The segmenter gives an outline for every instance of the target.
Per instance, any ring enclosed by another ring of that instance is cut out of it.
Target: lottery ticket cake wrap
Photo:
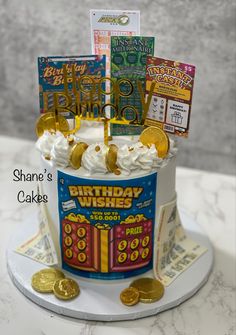
[[[170,141],[170,147],[168,155],[164,158],[159,158],[155,146],[147,147],[141,144],[137,138],[117,137],[114,141],[110,141],[108,145],[115,145],[117,152],[116,163],[117,169],[115,173],[109,172],[107,165],[108,148],[103,142],[102,126],[91,124],[82,126],[78,134],[69,140],[59,132],[52,134],[46,131],[38,140],[36,145],[41,154],[42,169],[52,174],[52,181],[42,181],[41,192],[48,195],[48,202],[44,204],[54,245],[57,253],[59,265],[64,269],[79,276],[105,280],[116,279],[122,279],[144,273],[153,268],[154,247],[159,223],[158,219],[161,206],[175,200],[176,150],[174,142]],[[86,144],[86,148],[81,156],[81,168],[73,169],[69,163],[73,146],[81,142]]]

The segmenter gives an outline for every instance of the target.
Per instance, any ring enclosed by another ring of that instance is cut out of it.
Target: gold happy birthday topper
[[[49,109],[45,108],[49,112],[54,112],[57,126],[57,129],[60,130],[58,119],[59,114],[65,115],[67,112],[72,113],[75,118],[75,127],[70,132],[75,132],[78,120],[99,121],[104,121],[104,141],[107,145],[108,139],[108,123],[130,125],[143,125],[148,111],[155,86],[155,82],[152,83],[146,99],[145,98],[146,93],[143,89],[141,81],[137,80],[136,83],[140,98],[143,112],[140,120],[137,108],[129,104],[120,106],[120,98],[130,98],[134,91],[134,84],[128,79],[123,78],[118,80],[106,77],[98,78],[96,76],[88,75],[83,75],[79,77],[76,77],[75,65],[72,65],[71,76],[67,72],[65,63],[63,66],[64,88],[64,92],[53,92],[53,107]],[[113,117],[109,119],[106,116],[106,107],[113,111]],[[133,119],[127,119],[126,114],[127,111],[132,111]],[[105,97],[109,97],[112,102],[106,102],[103,104]],[[44,97],[47,105],[48,105],[48,97],[46,92]],[[67,84],[71,82],[72,88],[70,91]],[[109,83],[110,89],[109,91],[105,90]],[[124,89],[124,84],[126,88],[126,91],[122,90],[122,85]]]

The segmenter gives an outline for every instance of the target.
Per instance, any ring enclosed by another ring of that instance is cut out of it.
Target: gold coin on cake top
[[[45,131],[54,132],[57,130],[56,127],[56,120],[55,113],[51,112],[48,112],[43,114],[37,119],[36,126],[35,130],[38,137],[42,136],[44,132]],[[61,115],[58,115],[58,130],[62,132],[63,133],[67,133],[69,130],[69,124],[66,118]]]
[[[65,277],[64,273],[59,270],[52,268],[47,268],[49,269],[45,269],[41,270],[33,275],[31,280],[31,284],[34,290],[35,290],[41,293],[49,293],[53,292],[53,286],[56,280],[61,279]]]
[[[117,157],[118,147],[114,144],[110,144],[106,156],[106,165],[109,172],[113,172],[117,171],[118,167],[116,163],[117,163]]]
[[[53,292],[55,296],[59,299],[64,300],[69,300],[74,298],[79,295],[80,291],[79,285],[78,285],[76,281],[70,278],[63,278],[65,279],[60,279],[55,282],[53,288]]]
[[[120,297],[121,302],[125,305],[130,306],[136,305],[139,301],[139,297],[140,295],[139,290],[133,287],[130,287],[125,289],[121,292]]]
[[[163,284],[159,281],[155,279],[151,278],[139,278],[141,279],[134,280],[130,285],[130,287],[134,287],[135,288],[139,291],[140,297],[139,296],[139,301],[145,303],[152,303],[161,299],[164,293],[164,288]]]
[[[81,162],[83,153],[85,152],[88,147],[88,145],[87,144],[83,142],[78,142],[80,143],[76,143],[72,148],[70,158],[70,162],[71,166],[75,169],[79,169],[81,166]]]
[[[160,128],[152,126],[150,126],[143,130],[141,134],[139,139],[142,144],[148,146],[152,146],[150,145],[154,144],[158,152],[158,157],[163,158],[168,154],[169,146],[169,139],[167,134]]]

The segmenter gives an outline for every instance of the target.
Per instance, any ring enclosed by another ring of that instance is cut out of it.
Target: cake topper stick
[[[154,81],[151,84],[149,94],[148,93],[147,98],[145,102],[145,94],[143,92],[142,85],[140,81],[137,82],[138,90],[140,94],[141,103],[143,108],[143,113],[142,117],[141,124],[144,124],[149,108],[153,94],[156,84]]]
[[[105,117],[104,121],[103,119],[104,125],[104,143],[107,147],[108,145],[109,138],[108,134],[108,130],[109,120]]]
[[[56,94],[53,94],[54,105],[55,107],[54,111],[55,119],[55,131],[56,131],[60,130],[59,121],[58,113],[57,102],[57,98]]]
[[[76,80],[76,75],[75,64],[72,64],[72,91],[74,95],[75,97],[77,93]]]
[[[64,90],[65,94],[68,94],[69,93],[68,86],[67,75],[66,64],[63,64],[63,72],[64,86]]]

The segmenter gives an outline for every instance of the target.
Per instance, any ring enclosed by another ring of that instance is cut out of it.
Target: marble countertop
[[[91,322],[72,319],[55,314],[36,305],[22,295],[12,283],[7,273],[5,253],[10,238],[15,229],[20,229],[21,221],[33,210],[35,205],[18,203],[16,197],[18,192],[22,189],[27,193],[37,189],[34,182],[13,182],[13,169],[22,169],[26,173],[38,172],[39,159],[32,142],[16,139],[1,136],[0,141],[0,188],[1,192],[0,211],[1,226],[0,245],[0,333],[6,335],[48,335],[52,334],[63,335],[101,335],[111,334],[116,335],[167,335],[212,335],[233,335],[236,331],[236,296],[235,292],[236,274],[236,265],[235,258],[236,252],[235,229],[236,177],[184,168],[177,168],[177,182],[178,204],[187,211],[206,232],[210,238],[215,251],[215,261],[213,270],[206,285],[192,298],[175,308],[154,316],[134,321],[116,322]]]

